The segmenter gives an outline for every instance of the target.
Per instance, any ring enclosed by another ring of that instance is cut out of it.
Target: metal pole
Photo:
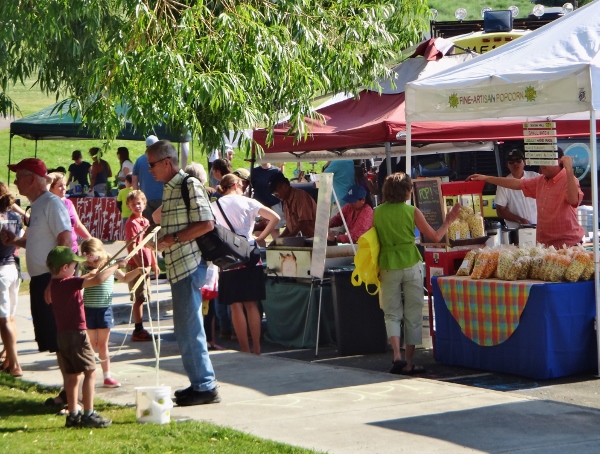
[[[321,312],[322,302],[322,296],[323,280],[320,280],[319,304],[318,308],[317,329],[316,339],[315,356],[316,357],[318,358],[319,341],[320,327]]]
[[[590,142],[592,175],[591,176],[592,199],[593,215],[593,226],[594,230],[593,245],[594,250],[593,252],[595,267],[595,273],[594,278],[595,284],[596,320],[596,333],[598,352],[598,376],[600,376],[600,332],[598,324],[598,314],[600,314],[600,273],[599,259],[598,220],[598,165],[597,148],[596,125],[596,118],[595,111],[592,107],[590,111]]]
[[[386,163],[387,175],[391,175],[392,174],[391,155],[391,143],[389,142],[385,142]]]
[[[411,143],[411,134],[412,136],[411,128],[411,124],[408,120],[406,123],[406,140],[405,144],[406,163],[406,167],[405,171],[407,176],[412,177],[412,171],[411,173],[412,163],[412,150],[410,145]]]

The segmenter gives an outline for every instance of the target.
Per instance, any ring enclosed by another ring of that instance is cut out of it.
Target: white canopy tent
[[[598,228],[598,183],[597,178],[598,160],[596,142],[596,113],[600,108],[600,0],[596,0],[570,14],[478,58],[432,76],[409,83],[406,88],[407,145],[410,143],[410,123],[418,121],[454,121],[490,118],[522,117],[526,121],[548,121],[565,119],[565,115],[587,113],[590,120],[590,140],[592,179],[593,224]],[[598,250],[598,235],[594,235],[595,288],[596,302],[596,321],[600,312],[600,284]],[[600,369],[600,337],[597,330],[597,341]],[[407,146],[407,166],[410,166],[410,145]]]

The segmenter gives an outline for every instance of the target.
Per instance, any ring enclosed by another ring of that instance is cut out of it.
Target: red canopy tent
[[[290,125],[287,121],[275,126],[273,144],[266,146],[267,130],[259,129],[253,132],[253,140],[262,147],[266,153],[296,152],[326,150],[339,150],[380,145],[386,142],[403,143],[398,134],[404,135],[406,128],[404,93],[392,94],[382,94],[364,89],[357,98],[348,99],[317,110],[325,121],[306,118],[308,134],[305,140],[295,142],[294,137],[289,135]],[[514,120],[487,120],[449,123],[445,122],[417,122],[412,124],[412,143],[457,142],[467,142],[523,139],[523,119]],[[561,137],[589,136],[589,121],[579,120],[559,120],[557,124],[557,134]]]

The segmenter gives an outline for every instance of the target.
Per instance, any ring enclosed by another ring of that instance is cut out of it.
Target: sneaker
[[[81,421],[82,417],[81,413],[79,412],[74,416],[72,416],[67,412],[65,427],[69,428],[78,427],[81,425]]]
[[[192,395],[194,391],[193,388],[193,386],[189,386],[188,388],[176,390],[174,393],[175,398],[184,397],[182,396]]]
[[[102,417],[97,412],[93,411],[89,416],[81,416],[80,421],[80,426],[88,428],[105,428],[111,425],[112,421],[110,419],[106,419]]]
[[[107,388],[116,388],[121,386],[121,383],[120,383],[113,378],[109,377],[104,379],[104,387]]]
[[[188,406],[218,403],[222,400],[221,399],[216,388],[209,391],[198,391],[192,390],[191,393],[178,397],[177,396],[176,403],[179,406]]]
[[[151,341],[153,340],[152,336],[147,330],[143,329],[138,331],[133,331],[132,335],[131,337],[132,341]]]

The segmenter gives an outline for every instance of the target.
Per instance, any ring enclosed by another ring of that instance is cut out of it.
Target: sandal
[[[213,344],[215,343],[211,344],[208,344],[208,350],[211,351],[220,351],[225,350],[225,348],[217,344]]]
[[[411,376],[414,375],[422,374],[426,372],[425,368],[421,366],[416,366],[413,364],[411,368],[412,369],[406,370],[402,369],[401,374],[403,375],[407,375]]]
[[[407,363],[405,360],[401,360],[397,361],[394,361],[392,367],[389,372],[392,374],[403,374],[404,367],[406,367]]]

